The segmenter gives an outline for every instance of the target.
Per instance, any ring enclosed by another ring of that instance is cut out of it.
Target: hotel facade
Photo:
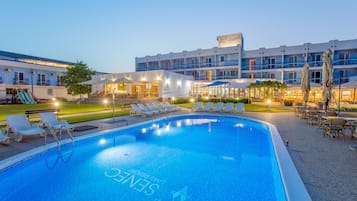
[[[254,50],[244,50],[243,36],[241,33],[217,36],[218,46],[210,49],[200,49],[192,51],[184,51],[176,53],[160,54],[153,56],[137,57],[135,60],[137,72],[156,70],[167,70],[185,75],[189,75],[193,76],[196,84],[193,87],[193,92],[199,93],[203,86],[219,80],[242,83],[250,82],[256,79],[273,79],[294,86],[300,85],[302,74],[302,68],[305,62],[310,65],[310,78],[312,83],[320,84],[322,80],[322,74],[323,52],[329,49],[333,52],[334,78],[335,85],[336,84],[349,82],[351,77],[357,76],[357,39],[340,41],[338,40],[333,40],[323,43],[306,43],[302,45],[292,46],[282,46],[275,48],[261,48]],[[242,88],[246,87],[243,83]]]
[[[8,101],[12,99],[18,90],[30,92],[35,98],[42,99],[49,99],[61,97],[70,100],[79,97],[68,95],[67,90],[61,80],[68,67],[75,64],[74,63],[50,59],[26,55],[3,51],[0,51],[0,98],[2,101],[6,100]]]

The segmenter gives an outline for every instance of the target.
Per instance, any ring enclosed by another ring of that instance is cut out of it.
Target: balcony
[[[29,80],[27,79],[21,79],[23,80],[19,79],[13,79],[13,84],[18,85],[28,85],[29,84]]]
[[[40,86],[49,86],[50,84],[50,80],[37,80],[36,84]]]

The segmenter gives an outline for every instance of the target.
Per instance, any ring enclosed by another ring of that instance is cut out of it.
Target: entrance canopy
[[[218,81],[214,82],[205,86],[202,87],[212,87],[221,85],[226,84],[230,83],[229,82],[223,81]]]

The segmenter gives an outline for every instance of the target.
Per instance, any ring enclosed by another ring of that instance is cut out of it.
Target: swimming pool
[[[186,115],[184,116],[175,116],[118,129],[103,132],[76,140],[75,144],[68,143],[63,145],[59,153],[55,147],[29,157],[0,171],[0,200],[141,200],[151,200],[155,201],[172,200],[192,200],[196,201],[205,200],[245,200],[296,200],[292,194],[296,194],[296,178],[301,179],[296,175],[286,180],[292,168],[286,165],[290,159],[282,158],[283,162],[275,157],[282,147],[276,139],[277,135],[270,135],[273,126],[256,121],[228,116],[200,115]],[[298,185],[297,193],[302,200],[309,198],[305,188]],[[293,185],[289,184],[288,180],[295,180]],[[294,192],[289,192],[290,185]],[[287,170],[287,174],[280,173]]]

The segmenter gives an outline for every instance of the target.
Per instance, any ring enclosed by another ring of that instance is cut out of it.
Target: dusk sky
[[[81,61],[87,63],[89,67],[97,71],[114,73],[135,71],[135,57],[193,50],[211,48],[217,46],[216,36],[220,35],[243,32],[245,50],[257,49],[261,47],[278,47],[282,45],[297,45],[309,42],[314,43],[325,42],[336,39],[340,40],[357,39],[356,13],[357,7],[357,1],[351,0],[328,1],[318,0],[281,1],[275,0],[264,1],[252,0],[247,1],[241,0],[154,0],[150,1],[130,0],[125,1],[113,0],[63,0],[59,1],[39,0],[32,1],[26,0],[13,0],[11,1],[2,1],[0,11],[1,23],[0,36],[1,40],[0,50],[72,62]]]

